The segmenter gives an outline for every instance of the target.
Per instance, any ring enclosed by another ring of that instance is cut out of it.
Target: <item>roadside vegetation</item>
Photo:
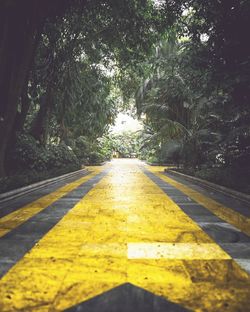
[[[246,192],[250,192],[250,49],[247,41],[250,18],[249,0],[204,1],[200,0],[155,1],[133,0],[120,1],[104,0],[45,0],[41,1],[31,0],[2,0],[0,6],[0,192],[78,169],[87,164],[101,163],[113,156],[128,157],[139,157],[153,163],[173,163],[183,172]],[[137,133],[111,134],[108,129],[114,122],[118,112],[132,107],[143,121],[144,129]]]
[[[190,1],[192,7],[187,6],[182,15],[164,38],[156,45],[155,52],[144,66],[144,77],[136,94],[136,104],[139,115],[145,116],[145,126],[144,133],[145,143],[143,147],[145,156],[150,162],[175,164],[181,172],[189,174],[245,192],[250,193],[250,83],[250,49],[245,40],[246,30],[249,26],[250,8],[249,1]]]
[[[158,8],[150,1],[130,1],[47,0],[41,1],[31,0],[15,1],[3,0],[0,5],[0,163],[0,190],[2,191],[33,182],[37,180],[79,169],[86,164],[99,163],[110,158],[111,154],[102,151],[98,139],[107,133],[108,127],[113,124],[118,111],[122,108],[119,84],[126,69],[132,68],[136,69],[136,64],[143,61],[150,52],[153,43],[158,40],[168,24],[171,24],[173,13],[165,15],[163,9]]]

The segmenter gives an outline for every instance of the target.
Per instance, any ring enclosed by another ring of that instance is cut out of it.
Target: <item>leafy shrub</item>
[[[98,152],[91,152],[88,157],[89,163],[92,164],[97,164],[102,163],[105,159],[104,155]]]
[[[160,161],[158,157],[154,156],[151,156],[147,158],[147,161],[150,163],[159,163]]]
[[[66,144],[62,143],[58,145],[48,145],[46,148],[38,144],[32,136],[25,134],[20,134],[17,139],[16,146],[12,150],[6,164],[8,172],[8,176],[0,179],[0,193],[4,192],[42,180],[57,176],[80,169],[81,165],[78,159],[72,150]]]
[[[29,135],[20,134],[17,138],[17,141],[15,147],[11,152],[8,161],[8,170],[10,174],[18,172],[23,172],[27,170],[43,171],[46,170],[46,164],[48,156],[45,148],[39,146],[35,139]]]
[[[74,153],[73,150],[63,143],[60,143],[62,144],[48,146],[47,152],[48,156],[46,164],[47,166],[47,170],[51,170],[56,168],[60,168],[64,166],[72,166],[76,168],[77,170],[80,166],[80,163],[78,159]]]
[[[87,157],[90,152],[90,145],[86,138],[83,136],[79,136],[75,141],[74,152],[78,159],[82,161],[82,162],[86,162]]]
[[[53,170],[63,168],[69,166],[72,170],[76,170],[80,167],[80,163],[73,151],[69,147],[63,143],[58,145],[50,145],[46,147],[39,145],[33,137],[25,134],[22,134],[18,136],[15,148],[12,150],[10,158],[8,160],[8,171],[10,175],[18,172],[20,173],[30,171],[40,172]]]

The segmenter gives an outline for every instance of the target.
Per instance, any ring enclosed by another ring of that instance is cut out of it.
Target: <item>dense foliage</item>
[[[153,42],[157,40],[167,24],[172,22],[171,13],[167,16],[150,1],[138,0],[121,1],[103,0],[41,1],[33,0],[15,1],[3,0],[0,5],[0,112],[0,176],[19,174],[19,170],[50,171],[58,167],[71,169],[80,167],[83,163],[100,162],[103,158],[95,141],[108,131],[108,126],[112,124],[118,111],[116,85],[118,77],[123,69],[133,67],[144,59],[146,54],[150,52]],[[89,146],[85,151],[80,151],[81,136],[85,138]]]
[[[183,164],[183,171],[220,183],[249,192],[250,160],[250,108],[249,104],[250,96],[250,55],[249,46],[245,39],[246,31],[249,27],[250,6],[248,1],[186,1],[189,6],[185,9],[172,30],[157,46],[155,54],[148,60],[148,64],[145,70],[146,78],[139,88],[136,97],[138,113],[146,116],[144,136],[145,136],[145,148],[149,157],[155,161]]]
[[[250,47],[247,40],[250,20],[250,6],[248,0],[191,0],[161,1],[129,0],[123,1],[101,0],[43,0],[3,0],[0,4],[0,177],[31,171],[38,173],[63,168],[67,171],[80,168],[82,164],[99,163],[113,155],[132,157],[136,155],[154,162],[169,162],[183,165],[184,171],[232,186],[237,179],[240,188],[249,191],[250,161],[250,83]],[[120,109],[131,108],[135,100],[137,112],[144,120],[145,128],[140,134],[124,134],[120,137],[108,134],[108,130]]]
[[[125,132],[114,134],[116,133],[111,133],[105,136],[100,139],[100,143],[101,151],[106,155],[110,157],[112,156],[118,158],[131,158],[138,157],[140,153],[140,146],[139,135],[137,132],[127,131],[123,131]]]

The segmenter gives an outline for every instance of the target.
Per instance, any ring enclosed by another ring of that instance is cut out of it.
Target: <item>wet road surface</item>
[[[177,181],[163,173],[163,167],[149,167],[136,160],[116,160],[103,167],[90,167],[90,174],[52,190],[39,190],[40,194],[29,194],[0,208],[0,311],[105,311],[109,312],[136,311],[160,312],[167,311],[250,311],[250,246],[249,207],[234,202],[224,196],[215,195],[191,185],[184,181]]]

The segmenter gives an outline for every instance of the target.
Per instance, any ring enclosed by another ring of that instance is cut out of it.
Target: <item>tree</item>
[[[2,0],[0,6],[0,176],[5,175],[4,164],[5,155],[9,139],[10,140],[18,108],[19,99],[32,66],[37,46],[39,43],[44,24],[47,18],[54,18],[62,14],[69,5],[67,0],[60,1],[58,0],[50,1],[28,0],[20,1],[16,0],[12,1],[6,0]]]
[[[170,151],[176,151],[178,145],[178,154],[174,153],[179,163],[180,159],[179,154],[182,151],[182,160],[186,166],[196,167],[208,160],[210,150],[214,150],[214,145],[218,143],[222,136],[213,128],[218,122],[218,117],[214,111],[218,99],[217,94],[210,94],[209,98],[204,95],[204,90],[197,88],[197,81],[201,82],[200,71],[196,73],[186,61],[188,45],[187,42],[178,42],[171,33],[169,40],[161,43],[157,48],[155,56],[151,59],[152,67],[150,78],[147,78],[140,87],[136,95],[137,110],[139,114],[145,114],[146,132],[148,135],[146,138],[146,145],[151,145],[155,151],[154,155],[163,160],[167,158],[169,154],[174,154]],[[207,77],[206,72],[202,72],[202,78],[205,83]]]
[[[34,59],[38,57],[37,46],[42,44],[46,45],[46,40],[53,44],[48,47],[49,52],[47,62],[44,62],[48,80],[42,80],[40,103],[40,110],[33,124],[33,134],[42,142],[46,142],[46,120],[54,105],[51,99],[61,71],[55,70],[59,68],[64,70],[70,65],[71,59],[75,60],[83,54],[94,56],[95,60],[101,57],[103,63],[113,59],[121,68],[132,62],[142,59],[151,46],[152,42],[157,35],[156,31],[168,23],[151,1],[115,1],[109,0],[99,1],[75,0],[71,1],[63,0],[43,1],[33,0],[15,1],[3,0],[0,8],[1,14],[0,53],[1,57],[0,72],[0,102],[1,106],[0,117],[0,176],[4,176],[4,161],[7,147],[11,137],[16,131],[14,124],[19,107],[21,106],[22,124],[28,109],[27,90],[30,80],[30,73],[34,68]],[[75,33],[74,25],[78,25],[77,38],[71,38]],[[65,50],[65,44],[73,42],[75,43]],[[55,36],[58,41],[50,40]],[[24,96],[20,103],[22,92]]]

